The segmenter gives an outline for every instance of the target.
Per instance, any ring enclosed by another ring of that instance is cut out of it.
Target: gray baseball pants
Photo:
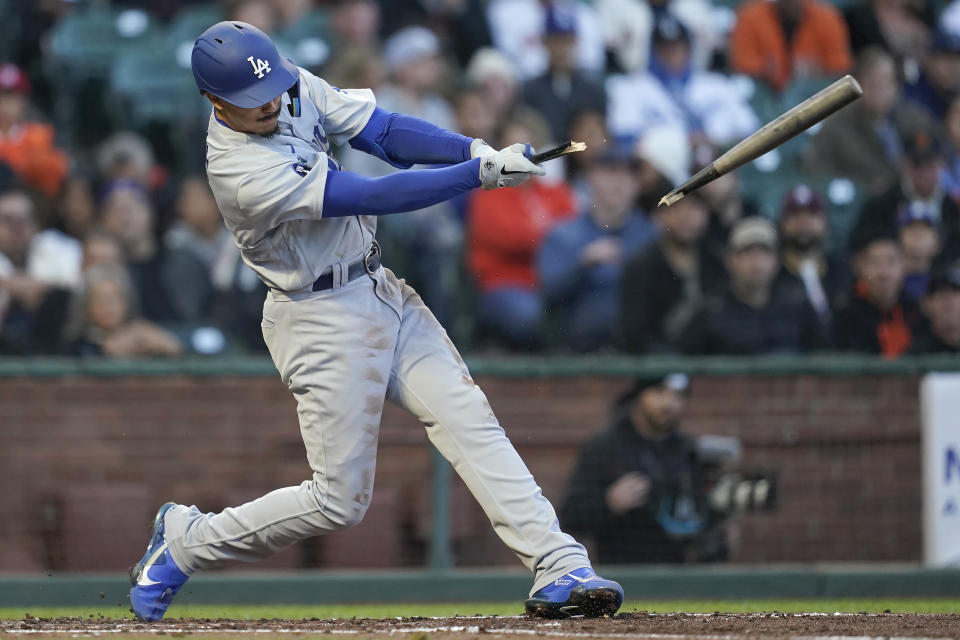
[[[570,570],[590,565],[585,548],[560,530],[554,510],[506,436],[482,391],[473,381],[451,340],[415,291],[383,267],[370,277],[364,276],[333,290],[291,296],[272,292],[265,301],[262,327],[264,338],[281,377],[296,397],[301,431],[313,477],[298,486],[279,489],[249,503],[215,514],[182,505],[169,510],[164,521],[169,550],[178,566],[188,574],[234,561],[251,561],[268,556],[297,541],[357,524],[368,509],[373,490],[378,434],[384,400],[389,397],[424,422],[429,439],[455,469],[484,510],[499,537],[536,576],[531,594]]]

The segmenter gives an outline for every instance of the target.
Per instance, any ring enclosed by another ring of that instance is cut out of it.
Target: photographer
[[[687,401],[689,381],[686,375],[676,373],[660,377],[640,379],[616,401],[610,426],[590,439],[581,450],[560,515],[564,528],[594,537],[597,545],[596,552],[599,563],[689,562],[725,560],[727,555],[725,530],[720,526],[728,510],[724,500],[715,503],[724,505],[722,512],[714,506],[717,496],[710,494],[715,488],[728,487],[732,477],[724,472],[739,456],[739,442],[728,438],[708,437],[696,440],[680,432],[679,423]]]

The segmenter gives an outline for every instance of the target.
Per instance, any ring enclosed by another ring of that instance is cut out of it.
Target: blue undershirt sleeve
[[[329,171],[326,178],[322,213],[322,217],[339,217],[355,215],[381,215],[418,210],[447,200],[456,195],[480,186],[480,159],[476,158],[450,167],[410,171],[372,178],[341,171]]]
[[[473,139],[449,131],[421,119],[402,114],[393,113],[377,107],[363,129],[349,141],[351,147],[375,156],[398,168],[406,169],[415,164],[456,164],[470,160],[470,149]]]

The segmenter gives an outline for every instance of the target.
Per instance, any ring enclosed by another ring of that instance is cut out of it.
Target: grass
[[[523,612],[519,602],[503,603],[359,604],[293,605],[173,605],[166,618],[182,617],[246,619],[363,618],[382,618],[418,616],[441,617],[460,615],[517,615]],[[858,612],[879,613],[889,610],[895,613],[960,613],[960,599],[907,599],[879,600],[821,600],[693,601],[627,601],[621,611],[710,613],[716,611],[734,613],[765,612]],[[127,608],[114,605],[98,607],[50,608],[40,607],[0,608],[0,619],[20,619],[27,613],[37,617],[132,617]]]

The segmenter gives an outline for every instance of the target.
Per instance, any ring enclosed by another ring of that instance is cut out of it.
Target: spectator
[[[577,198],[577,210],[584,210],[589,205],[590,191],[587,177],[588,169],[605,151],[609,144],[609,134],[606,127],[604,111],[585,109],[574,114],[570,121],[567,134],[563,136],[564,140],[580,141],[586,144],[586,150],[565,157],[565,170],[567,181],[573,188]]]
[[[854,54],[859,55],[865,48],[880,47],[907,64],[916,64],[929,45],[931,37],[929,24],[932,24],[931,3],[915,2],[908,0],[869,0],[852,4],[843,14],[849,28],[851,45]]]
[[[507,114],[511,112],[518,102],[519,86],[518,72],[513,62],[501,51],[491,48],[483,48],[475,52],[465,70],[464,78],[468,84],[478,88],[485,101],[485,105],[496,123],[503,123]]]
[[[602,112],[606,111],[606,96],[603,85],[576,68],[574,61],[577,29],[576,14],[560,5],[553,5],[546,8],[543,42],[548,53],[548,67],[544,74],[526,83],[523,89],[523,100],[546,117],[550,127],[552,141],[563,140],[573,115],[582,109],[592,109]]]
[[[495,47],[504,52],[517,66],[521,79],[528,79],[536,77],[547,71],[548,55],[541,38],[546,23],[545,15],[549,8],[556,7],[575,15],[577,26],[577,37],[575,57],[575,67],[590,73],[602,73],[605,65],[605,56],[602,27],[595,8],[589,4],[570,0],[553,0],[547,3],[536,0],[490,0],[487,4],[487,17]]]
[[[168,292],[164,287],[161,273],[163,255],[154,235],[155,216],[153,207],[140,184],[130,180],[119,180],[109,186],[102,201],[100,218],[103,229],[117,238],[123,248],[125,260],[128,265],[132,282],[144,315],[147,319],[157,322],[170,321],[174,317]]]
[[[945,164],[941,174],[941,185],[949,197],[955,201],[960,200],[960,93],[951,102],[944,121],[947,146]]]
[[[911,353],[960,353],[960,269],[955,266],[935,273],[930,280],[926,294],[922,302],[923,311],[928,321],[927,330],[921,333],[911,346]]]
[[[693,66],[698,69],[705,69],[712,63],[715,48],[720,42],[724,27],[717,23],[714,8],[709,1],[701,0],[655,0],[648,2],[641,0],[597,0],[596,4],[602,25],[607,52],[608,72],[631,73],[647,69],[651,47],[651,38],[656,18],[666,13],[677,16],[692,33]]]
[[[664,125],[649,129],[633,148],[639,162],[638,173],[639,185],[638,206],[645,211],[656,211],[659,207],[659,202],[662,196],[684,181],[688,177],[691,164],[691,148],[685,130],[679,125]]]
[[[905,270],[903,248],[893,234],[881,235],[861,240],[862,244],[855,246],[853,267],[857,280],[845,299],[838,304],[834,320],[835,345],[839,349],[881,354],[886,358],[896,358],[908,351],[914,338],[921,328],[922,318],[917,306],[904,296],[903,289]]]
[[[363,50],[375,50],[379,48],[379,34],[381,21],[380,8],[377,2],[373,0],[339,0],[334,6],[331,21],[335,42],[335,49],[356,48]],[[369,86],[364,84],[356,86]]]
[[[96,152],[96,163],[98,175],[103,183],[109,185],[117,181],[131,181],[141,186],[146,194],[153,194],[164,182],[163,169],[156,165],[153,150],[148,142],[138,134],[131,132],[120,132],[109,137],[100,144]]]
[[[941,184],[941,176],[944,166],[944,156],[937,130],[927,125],[922,125],[909,133],[903,141],[903,150],[899,178],[889,189],[865,202],[851,233],[851,243],[862,246],[865,240],[877,235],[895,235],[897,228],[897,216],[906,204],[917,202],[927,207],[933,212],[944,233],[944,243],[949,244],[960,235],[960,206],[952,199],[947,197]]]
[[[160,273],[166,291],[177,292],[169,297],[177,320],[194,325],[210,320],[214,293],[211,276],[213,263],[227,244],[233,245],[233,239],[223,224],[221,216],[205,177],[193,176],[183,180],[176,206],[179,219],[164,237],[165,250]]]
[[[960,89],[960,37],[940,31],[935,37],[932,48],[923,61],[920,72],[913,81],[907,82],[904,91],[905,97],[924,108],[938,121],[942,121],[946,115],[947,108]]]
[[[704,238],[706,250],[720,265],[723,261],[730,231],[741,219],[759,214],[756,204],[751,199],[745,199],[741,196],[742,182],[739,173],[734,171],[725,174],[705,185],[697,192],[707,205],[709,213],[709,220]],[[701,144],[694,147],[692,155],[695,161],[689,173],[694,174],[711,163],[717,156],[716,150],[712,145]]]
[[[458,132],[469,137],[480,138],[496,144],[495,135],[498,124],[495,114],[488,106],[482,89],[474,86],[469,86],[460,91],[456,97],[454,106]]]
[[[272,2],[268,0],[240,0],[233,5],[229,15],[229,19],[248,23],[267,33],[273,33],[277,27],[278,17]]]
[[[610,564],[666,562],[676,563],[703,558],[698,548],[699,539],[723,517],[712,509],[704,480],[704,469],[698,462],[696,442],[682,432],[679,427],[687,402],[689,383],[685,374],[676,374],[639,379],[615,404],[610,425],[583,445],[570,478],[566,499],[558,513],[565,529],[595,538],[597,562]],[[722,549],[715,557],[725,555]]]
[[[797,78],[840,74],[849,70],[852,65],[847,29],[842,17],[833,6],[818,0],[750,0],[739,7],[730,43],[730,56],[733,69],[765,82],[776,91],[781,92]]]
[[[135,312],[135,293],[129,280],[123,270],[113,265],[101,265],[90,268],[85,274],[84,283],[76,302],[71,330],[70,354],[84,356],[101,355],[113,358],[175,357],[181,353],[181,345],[172,334],[147,321],[137,318]]]
[[[611,131],[619,138],[638,138],[651,128],[669,124],[683,127],[691,139],[708,141],[716,146],[726,146],[739,140],[759,128],[760,124],[754,111],[735,89],[726,76],[697,69],[692,65],[690,33],[678,19],[666,12],[657,17],[653,33],[653,45],[649,68],[624,76],[612,76],[607,84],[610,99],[609,120]]]
[[[671,206],[654,209],[654,217],[661,229],[658,241],[645,249],[626,263],[621,283],[620,332],[624,348],[632,353],[677,351],[681,333],[702,305],[704,296],[721,288],[725,281],[722,265],[706,252],[703,240],[708,215],[705,203],[697,193],[689,195]]]
[[[941,236],[935,212],[922,203],[916,202],[904,206],[898,216],[898,228],[899,240],[903,250],[905,274],[903,288],[905,298],[918,303],[926,292],[930,273],[935,259],[940,253],[942,246]]]
[[[521,349],[529,349],[539,346],[541,339],[542,298],[534,267],[534,260],[544,235],[556,224],[571,217],[576,211],[573,191],[564,183],[550,183],[542,179],[534,179],[516,188],[473,192],[470,197],[468,218],[469,244],[467,259],[479,289],[479,319],[482,327],[509,346]],[[537,116],[535,120],[512,120],[501,138],[504,145],[530,140],[535,144],[547,137],[546,124]]]
[[[826,345],[824,329],[802,291],[796,287],[774,287],[777,271],[777,236],[773,225],[766,219],[754,217],[741,220],[731,232],[726,262],[730,282],[727,292],[710,299],[692,319],[681,338],[685,352],[693,354],[723,354],[752,355],[768,353],[803,353]]]
[[[390,28],[415,23],[426,24],[444,34],[460,66],[467,64],[471,55],[477,50],[491,45],[491,37],[485,13],[486,0],[444,0],[440,2],[424,2],[420,0],[380,0],[379,4],[382,12],[383,24]]]
[[[83,240],[92,229],[96,221],[96,204],[93,189],[92,180],[80,174],[74,174],[67,177],[64,183],[56,212],[55,226],[65,234],[79,240]]]
[[[0,353],[30,354],[57,351],[65,319],[71,289],[79,280],[81,255],[79,242],[56,231],[38,232],[33,201],[23,188],[13,186],[0,193]]]
[[[804,292],[807,300],[825,325],[829,324],[834,300],[850,286],[850,273],[844,261],[827,255],[825,249],[829,228],[825,206],[822,196],[802,182],[791,189],[785,197],[780,210],[779,227],[781,250],[781,264],[775,286],[799,286]]]
[[[562,309],[558,316],[567,319],[563,344],[579,351],[587,351],[609,345],[612,341],[619,313],[619,283],[623,265],[627,258],[654,240],[657,233],[655,225],[642,213],[633,208],[638,186],[632,159],[628,151],[619,147],[611,147],[587,171],[592,194],[592,204],[583,214],[554,228],[545,238],[538,255],[538,270],[545,297],[549,303]]]
[[[890,188],[898,176],[902,152],[901,138],[912,128],[930,120],[918,107],[900,99],[901,91],[894,59],[885,51],[875,48],[867,48],[857,58],[856,75],[863,89],[863,98],[827,119],[813,138],[804,155],[805,167],[812,173],[829,176],[845,176],[863,185],[872,193],[880,193]]]
[[[68,157],[54,146],[54,130],[49,124],[27,121],[26,116],[30,86],[28,78],[20,68],[10,63],[1,63],[0,68],[0,161],[10,166],[24,184],[43,192],[47,197],[54,197],[58,194],[68,166]]]
[[[101,230],[93,230],[84,237],[83,246],[82,273],[85,273],[92,268],[104,265],[125,268],[123,249],[118,241],[113,235]]]

